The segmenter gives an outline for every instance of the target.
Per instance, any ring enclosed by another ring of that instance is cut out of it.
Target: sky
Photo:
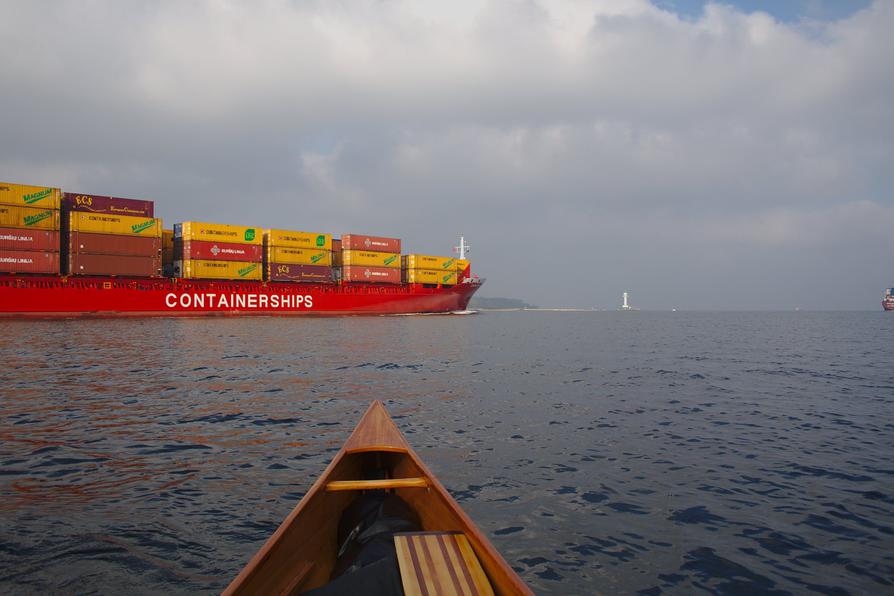
[[[481,295],[513,297],[543,306],[615,308],[627,290],[634,305],[646,309],[878,309],[883,288],[894,286],[894,123],[894,2],[793,0],[716,3],[681,0],[378,2],[256,0],[0,2],[0,181],[60,185],[67,191],[152,199],[165,224],[193,220],[314,231],[400,236],[406,252],[448,255],[462,233],[472,247],[473,272],[487,279]]]
[[[814,20],[825,21],[839,19],[848,17],[872,4],[871,0],[745,0],[731,1],[719,2],[719,4],[730,6],[746,13],[761,11],[768,14],[778,21],[789,23]],[[654,0],[653,4],[660,8],[690,19],[700,17],[708,3],[704,0]]]

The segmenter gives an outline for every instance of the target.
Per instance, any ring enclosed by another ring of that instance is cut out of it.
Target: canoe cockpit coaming
[[[380,402],[374,401],[343,447],[296,507],[226,590],[224,594],[296,594],[328,584],[337,564],[339,522],[344,512],[357,497],[368,491],[384,490],[400,497],[418,517],[418,522],[424,532],[456,532],[464,535],[497,594],[532,594],[529,590],[413,451]]]
[[[255,580],[260,580],[262,589],[277,593],[298,593],[327,584],[336,565],[338,523],[344,511],[357,496],[362,493],[362,489],[328,490],[328,485],[341,482],[421,479],[425,478],[424,472],[407,453],[391,451],[365,451],[354,453],[345,453],[333,463],[332,469],[323,477],[324,483],[314,485],[303,503],[300,517],[293,512],[291,523],[284,529],[270,555],[255,572]],[[414,486],[389,489],[408,502],[413,501],[412,492],[431,492],[429,486]]]

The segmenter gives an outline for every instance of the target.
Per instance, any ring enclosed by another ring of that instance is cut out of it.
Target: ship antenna
[[[460,260],[465,260],[465,256],[467,252],[470,252],[470,246],[465,243],[464,236],[460,235],[460,242],[459,246],[454,246],[454,252],[458,252]]]

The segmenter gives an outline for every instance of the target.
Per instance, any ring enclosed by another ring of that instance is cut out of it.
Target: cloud
[[[489,294],[512,294],[542,304],[605,304],[630,285],[646,289],[639,303],[647,307],[652,281],[694,307],[727,306],[727,287],[749,270],[749,285],[766,289],[741,306],[785,307],[774,297],[808,291],[766,263],[767,258],[812,270],[824,259],[870,244],[872,254],[890,254],[892,126],[894,79],[889,68],[894,7],[881,1],[841,21],[784,24],[767,15],[710,3],[697,19],[683,19],[644,0],[421,3],[415,2],[207,2],[58,2],[51,11],[32,2],[2,2],[0,80],[7,82],[0,97],[0,178],[56,182],[75,190],[153,197],[168,221],[197,218],[270,225],[293,220],[294,227],[400,235],[419,252],[444,252],[463,231],[476,246],[475,265],[489,277]],[[881,280],[877,262],[856,265],[860,275],[822,281],[830,287],[815,306],[873,306]]]

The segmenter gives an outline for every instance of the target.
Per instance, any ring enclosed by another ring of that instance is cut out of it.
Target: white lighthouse
[[[621,306],[620,307],[621,310],[632,310],[632,307],[630,306],[628,301],[629,297],[629,293],[627,292],[623,292],[623,302]]]

